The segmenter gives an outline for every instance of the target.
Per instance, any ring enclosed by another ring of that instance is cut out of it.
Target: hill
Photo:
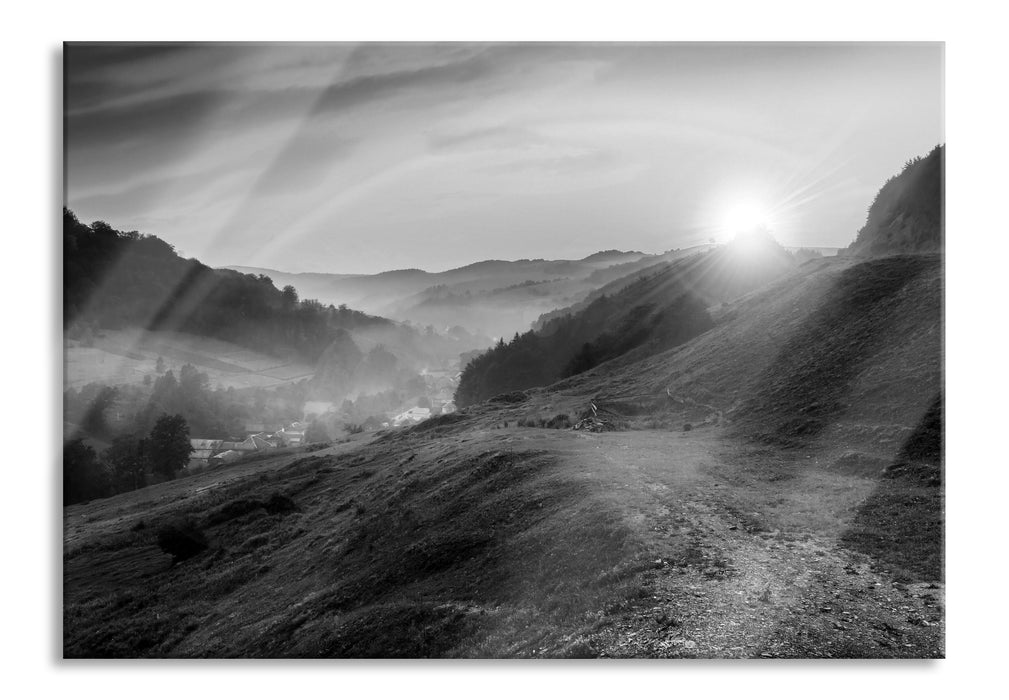
[[[137,327],[154,331],[182,332],[222,340],[280,357],[289,356],[314,363],[336,337],[336,331],[390,325],[391,321],[347,308],[326,307],[314,300],[299,300],[295,289],[279,290],[268,277],[247,275],[228,270],[214,270],[193,259],[185,260],[168,244],[154,236],[116,230],[104,222],[83,225],[71,211],[64,209],[63,226],[64,272],[63,281],[64,329],[69,337],[92,336],[95,330]]]
[[[456,396],[458,406],[472,405],[500,393],[550,384],[563,377],[579,373],[638,348],[643,352],[658,352],[683,342],[713,327],[710,308],[758,288],[796,266],[795,259],[767,235],[755,234],[741,237],[726,246],[655,265],[612,282],[591,294],[592,300],[541,318],[538,329],[516,337],[508,344],[502,343],[466,365]]]
[[[939,145],[924,157],[917,157],[907,162],[901,173],[889,179],[879,191],[869,209],[866,223],[848,249],[847,253],[859,256],[870,256],[905,253],[937,252],[942,250],[944,233],[944,146]]]
[[[301,294],[334,304],[347,304],[368,312],[411,323],[442,328],[460,325],[472,332],[501,337],[526,330],[541,314],[574,303],[601,285],[663,258],[640,253],[611,250],[598,252],[580,260],[486,260],[443,272],[433,273],[415,269],[390,271],[372,275],[333,275],[310,273],[286,273],[274,270],[241,267],[229,268],[245,272],[267,275],[281,285],[292,284]]]

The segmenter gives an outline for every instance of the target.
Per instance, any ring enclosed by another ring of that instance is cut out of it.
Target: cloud
[[[431,150],[436,152],[440,151],[463,150],[470,149],[530,147],[543,144],[545,139],[530,129],[511,126],[492,126],[487,127],[449,132],[434,133],[428,136],[428,145]]]
[[[517,246],[565,245],[566,232],[597,230],[600,242],[615,229],[627,232],[627,245],[645,249],[651,239],[673,248],[667,232],[687,229],[706,217],[707,191],[757,187],[782,192],[797,213],[796,231],[815,221],[824,242],[857,225],[834,211],[853,186],[876,186],[908,157],[941,140],[941,49],[870,45],[816,46],[637,44],[367,44],[69,45],[65,52],[68,199],[85,216],[128,227],[145,220],[165,222],[155,232],[209,262],[238,264],[266,254],[275,265],[326,267],[325,250],[340,251],[350,238],[391,250],[411,236],[424,241],[457,235],[459,258],[478,259],[491,231]],[[351,271],[357,262],[341,257],[332,263]],[[444,253],[435,245],[427,252],[433,260]],[[519,257],[541,254],[516,248]],[[307,250],[320,252],[302,263]]]
[[[358,143],[355,139],[343,139],[329,132],[316,133],[306,130],[295,134],[277,153],[257,181],[250,195],[252,197],[263,195],[269,196],[313,189],[321,184],[326,173],[338,163],[351,155]]]
[[[320,113],[347,110],[369,102],[406,94],[424,95],[432,89],[445,87],[460,88],[470,85],[492,74],[495,66],[481,53],[453,62],[414,69],[360,76],[349,80],[337,82],[321,91],[314,111]]]

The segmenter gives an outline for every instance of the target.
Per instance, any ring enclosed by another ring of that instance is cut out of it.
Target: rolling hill
[[[278,286],[293,285],[303,297],[316,299],[328,304],[343,304],[399,320],[442,328],[460,325],[472,332],[501,337],[526,330],[541,314],[576,302],[599,286],[664,258],[641,253],[612,250],[598,252],[579,260],[487,260],[443,272],[433,273],[415,269],[390,271],[369,275],[351,275],[307,273],[289,273],[261,268],[233,267],[228,269],[270,277]]]
[[[849,254],[864,256],[900,253],[942,252],[944,237],[944,145],[939,145],[924,157],[917,157],[908,161],[901,172],[888,180],[878,193],[870,207],[866,223],[848,249]]]
[[[515,337],[510,343],[497,346],[469,363],[464,371],[456,396],[457,405],[466,406],[488,399],[496,394],[550,384],[562,377],[589,369],[597,364],[639,348],[639,352],[654,353],[681,343],[713,327],[710,309],[766,284],[796,266],[795,258],[765,234],[755,233],[738,238],[730,244],[654,265],[614,281],[591,294],[591,300],[541,317],[537,330]]]

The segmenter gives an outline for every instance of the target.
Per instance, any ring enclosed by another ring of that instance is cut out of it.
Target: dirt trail
[[[859,505],[873,492],[875,478],[830,472],[811,457],[796,465],[775,454],[732,444],[713,428],[687,433],[648,431],[594,434],[540,430],[517,431],[513,439],[524,446],[548,448],[568,466],[596,484],[642,541],[654,566],[643,577],[651,596],[600,632],[595,644],[603,655],[624,656],[770,657],[937,657],[943,655],[943,590],[941,582],[896,583],[865,556],[840,547],[838,541]]]

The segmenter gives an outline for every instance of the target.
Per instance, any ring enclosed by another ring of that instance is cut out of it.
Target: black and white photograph
[[[941,41],[615,41],[67,42],[61,46],[62,212],[57,240],[62,422],[58,625],[62,659],[748,659],[943,659],[945,655],[945,44]]]

